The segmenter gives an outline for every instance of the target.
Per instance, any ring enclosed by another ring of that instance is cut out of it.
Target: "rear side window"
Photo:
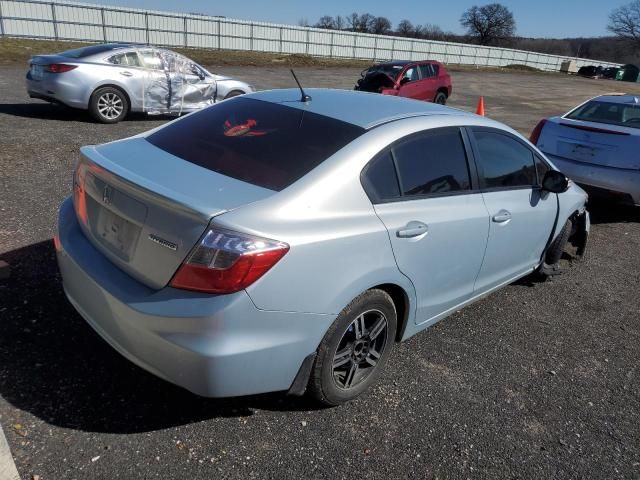
[[[424,79],[429,78],[434,76],[433,66],[429,64],[423,64],[418,66],[421,74],[422,79]]]
[[[108,61],[113,64],[118,65],[131,66],[140,67],[142,66],[138,56],[135,52],[124,53],[115,55],[109,58]]]
[[[265,188],[280,191],[302,177],[343,147],[365,132],[363,128],[331,118],[284,105],[246,98],[236,98],[191,114],[171,124],[146,137],[150,143],[178,157],[212,171]]]
[[[504,134],[485,131],[475,131],[474,134],[479,152],[478,166],[480,171],[481,186],[485,188],[505,188],[531,186],[537,185],[536,170],[534,164],[534,156],[531,150],[518,141]]]
[[[393,148],[399,174],[403,196],[415,196],[451,193],[470,190],[470,177],[464,145],[458,128],[446,128],[412,136]]]
[[[391,200],[400,196],[400,190],[392,155],[390,151],[386,151],[370,162],[363,174],[363,185],[370,198],[374,203]]]

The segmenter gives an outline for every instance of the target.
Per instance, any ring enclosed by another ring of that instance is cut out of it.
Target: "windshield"
[[[59,55],[71,58],[82,58],[108,51],[114,50],[119,48],[123,48],[127,47],[126,45],[112,44],[103,44],[99,45],[96,45],[69,50],[60,53]]]
[[[284,105],[244,98],[236,98],[191,114],[179,121],[172,123],[147,137],[150,143],[182,159],[218,173],[262,187],[278,191],[285,188],[305,175],[329,157],[356,138],[364,133],[364,129],[349,123]]]
[[[567,114],[565,118],[592,122],[613,125],[635,128],[640,128],[640,104],[634,103],[624,104],[626,103],[616,103],[601,101],[591,101]]]
[[[375,72],[376,73],[381,72],[386,74],[390,76],[395,79],[402,69],[403,69],[404,65],[384,64],[380,64],[369,68],[367,71],[367,75]]]

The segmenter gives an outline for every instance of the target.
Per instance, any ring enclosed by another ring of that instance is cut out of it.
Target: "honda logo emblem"
[[[111,202],[112,198],[113,190],[110,186],[106,185],[103,190],[103,195],[102,197],[103,203],[109,205]]]

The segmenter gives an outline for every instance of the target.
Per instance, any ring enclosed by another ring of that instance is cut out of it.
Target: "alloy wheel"
[[[350,389],[363,382],[375,369],[388,342],[388,322],[386,317],[380,310],[370,310],[363,313],[350,323],[343,335],[334,353],[332,371],[335,384],[342,389]]]
[[[122,99],[115,93],[110,92],[106,92],[100,96],[97,102],[97,108],[101,115],[105,118],[109,120],[113,120],[117,118],[122,114],[124,107]]]

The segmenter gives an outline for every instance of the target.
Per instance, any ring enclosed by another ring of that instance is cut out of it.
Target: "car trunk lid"
[[[141,136],[129,139],[98,146],[84,147],[74,180],[74,203],[78,219],[85,234],[94,245],[116,265],[149,287],[158,289],[165,286],[203,233],[213,216],[272,195],[274,191],[228,177],[185,161],[152,145]]]
[[[543,152],[560,157],[585,163],[617,168],[640,169],[640,130],[633,128],[556,117],[549,120],[544,127],[537,145]]]

